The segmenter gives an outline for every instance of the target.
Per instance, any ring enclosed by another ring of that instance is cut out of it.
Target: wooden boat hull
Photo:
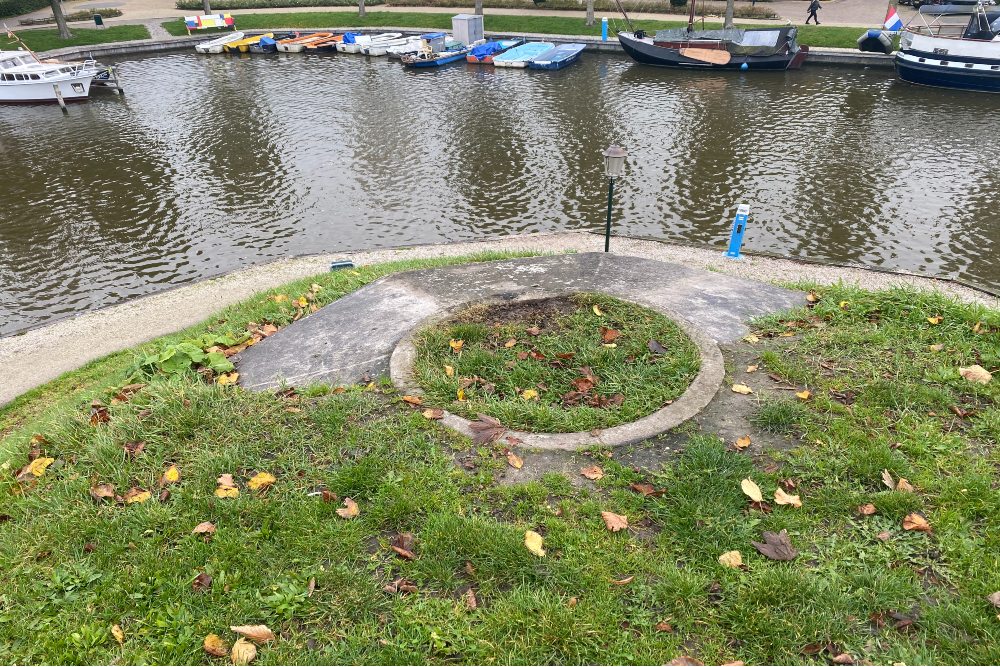
[[[637,62],[647,65],[680,69],[705,70],[742,70],[744,63],[749,70],[783,70],[800,68],[808,53],[808,48],[803,46],[797,52],[763,56],[743,55],[733,54],[727,63],[715,63],[688,57],[681,54],[681,49],[655,45],[648,41],[636,39],[627,33],[618,33],[619,40],[626,53]]]

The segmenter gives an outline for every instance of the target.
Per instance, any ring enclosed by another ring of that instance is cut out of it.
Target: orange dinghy
[[[337,50],[337,46],[343,39],[343,35],[334,35],[330,37],[316,41],[309,42],[305,44],[305,50],[309,52],[332,52]]]
[[[277,44],[278,51],[289,52],[300,52],[304,50],[307,45],[314,42],[331,38],[335,34],[327,32],[315,33],[291,38],[279,41]]]

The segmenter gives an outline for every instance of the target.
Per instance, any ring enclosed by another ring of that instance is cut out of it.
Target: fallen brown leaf
[[[478,420],[469,422],[469,426],[473,433],[473,442],[480,445],[494,442],[500,438],[507,430],[498,420],[488,415],[482,414],[478,414]]]
[[[402,396],[402,400],[407,403],[414,406],[420,406],[424,403],[421,398],[417,396],[407,395]]]
[[[474,590],[470,588],[470,589],[466,591],[464,597],[466,608],[471,611],[472,610],[476,610],[478,606],[478,601],[475,594]]]
[[[647,343],[647,347],[652,354],[660,355],[667,354],[667,349],[660,343],[654,339],[650,339]]]
[[[586,478],[592,480],[599,480],[603,478],[604,474],[603,469],[597,465],[587,467],[580,469],[580,474]]]
[[[890,489],[895,489],[896,484],[891,474],[887,469],[883,469],[882,474],[882,480],[885,485]]]
[[[135,441],[128,441],[123,444],[123,448],[129,457],[134,459],[140,454],[141,454],[145,447],[146,442],[137,440]]]
[[[746,435],[738,438],[735,442],[735,447],[739,452],[749,447],[752,443],[750,435]]]
[[[100,484],[90,488],[90,496],[97,502],[101,502],[102,500],[115,498],[115,490],[113,485],[109,484]]]
[[[702,666],[706,664],[690,656],[683,655],[675,658],[666,664],[669,666]]]
[[[779,505],[792,505],[793,507],[800,508],[803,506],[799,496],[786,493],[781,487],[775,489],[774,497],[775,503]]]
[[[667,632],[669,633],[674,631],[673,626],[669,622],[665,621],[658,621],[654,626],[654,630],[661,632]]]
[[[915,491],[914,487],[904,478],[900,478],[896,483],[895,490],[901,492],[909,492],[911,493]]]
[[[622,586],[627,585],[633,581],[635,577],[634,575],[623,578],[624,579],[613,580],[612,578],[611,583],[615,585]]]
[[[523,460],[516,454],[512,451],[508,451],[506,454],[506,458],[508,463],[512,468],[517,469],[521,469],[523,466]]]
[[[233,665],[240,666],[249,665],[257,656],[257,650],[256,646],[245,639],[241,637],[233,645],[230,656]]]
[[[959,369],[960,376],[973,383],[986,385],[992,381],[992,374],[980,365],[976,364],[969,367],[963,367]]]
[[[211,588],[214,578],[206,573],[202,572],[195,577],[192,582],[192,589],[196,592],[205,592]]]
[[[626,516],[602,510],[601,515],[608,530],[613,532],[617,532],[628,528],[628,521]]]
[[[92,426],[96,426],[102,423],[107,423],[110,419],[110,413],[107,407],[99,400],[92,401],[89,421]]]
[[[998,591],[986,596],[987,601],[995,607],[1000,609],[1000,591]]]
[[[444,413],[443,409],[433,408],[422,410],[422,415],[429,420],[438,420],[443,418]]]
[[[751,542],[759,553],[772,560],[783,561],[789,561],[794,559],[798,554],[797,550],[792,546],[786,530],[782,529],[778,534],[767,530],[763,532],[764,543],[756,542]]]
[[[919,513],[914,512],[909,514],[903,519],[902,526],[904,530],[923,532],[931,532],[931,526],[924,516]]]
[[[604,327],[599,328],[602,343],[607,344],[612,343],[619,338],[622,334],[620,331]]]
[[[845,665],[852,665],[855,663],[855,659],[850,654],[846,653],[840,653],[831,658],[831,660],[834,664]]]
[[[875,514],[877,510],[874,504],[870,503],[865,504],[861,505],[857,508],[858,513],[864,516],[870,516]]]
[[[128,504],[143,503],[151,498],[151,493],[143,489],[136,487],[131,487],[124,495],[123,499]]]
[[[344,507],[336,509],[336,513],[342,518],[347,519],[352,519],[358,516],[360,512],[359,508],[356,502],[349,497],[344,499],[343,503]]]
[[[206,540],[210,538],[216,531],[216,527],[214,523],[206,521],[200,523],[192,530],[192,534],[197,534],[204,535]]]
[[[230,630],[247,638],[257,643],[262,643],[271,641],[275,639],[274,633],[265,625],[246,625],[242,626],[230,626]]]

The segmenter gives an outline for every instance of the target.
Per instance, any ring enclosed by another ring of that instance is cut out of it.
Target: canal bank
[[[185,49],[211,38],[204,35],[187,36],[104,44],[51,50],[40,55],[51,58],[76,59],[91,57],[97,59],[112,59],[161,53]],[[814,64],[836,66],[893,68],[893,56],[832,48],[812,47],[805,65]],[[605,41],[597,37],[518,32],[485,32],[487,40],[517,37],[533,40],[542,40],[558,44],[569,43],[584,43],[588,52],[624,53],[620,43],[612,37]],[[363,32],[400,32],[406,35],[420,35],[428,30],[402,26],[388,26],[375,29],[368,27],[309,28],[315,32],[344,32],[348,31]],[[260,35],[269,32],[290,32],[303,29],[276,27],[268,29],[242,31],[248,36]]]
[[[333,260],[349,260],[358,266],[413,259],[460,256],[485,251],[514,251],[535,253],[593,252],[603,248],[602,236],[580,232],[574,233],[504,236],[473,242],[424,245],[292,258],[243,269],[188,285],[171,289],[37,328],[16,336],[0,338],[0,366],[5,370],[5,381],[0,388],[0,406],[22,394],[91,361],[199,323],[225,307],[252,297],[256,293],[327,271]],[[795,282],[831,285],[840,282],[870,290],[902,286],[942,292],[961,301],[999,308],[1000,298],[952,282],[861,268],[832,266],[777,258],[748,255],[740,262],[723,257],[722,250],[619,237],[612,240],[613,254],[670,262],[696,269],[776,284]]]

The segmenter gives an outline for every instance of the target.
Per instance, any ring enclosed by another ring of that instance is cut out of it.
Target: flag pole
[[[37,62],[41,63],[41,62],[37,55],[12,31],[8,27],[5,22],[3,27],[6,31],[7,36],[9,39],[13,39],[17,41],[23,49],[29,53]]]

